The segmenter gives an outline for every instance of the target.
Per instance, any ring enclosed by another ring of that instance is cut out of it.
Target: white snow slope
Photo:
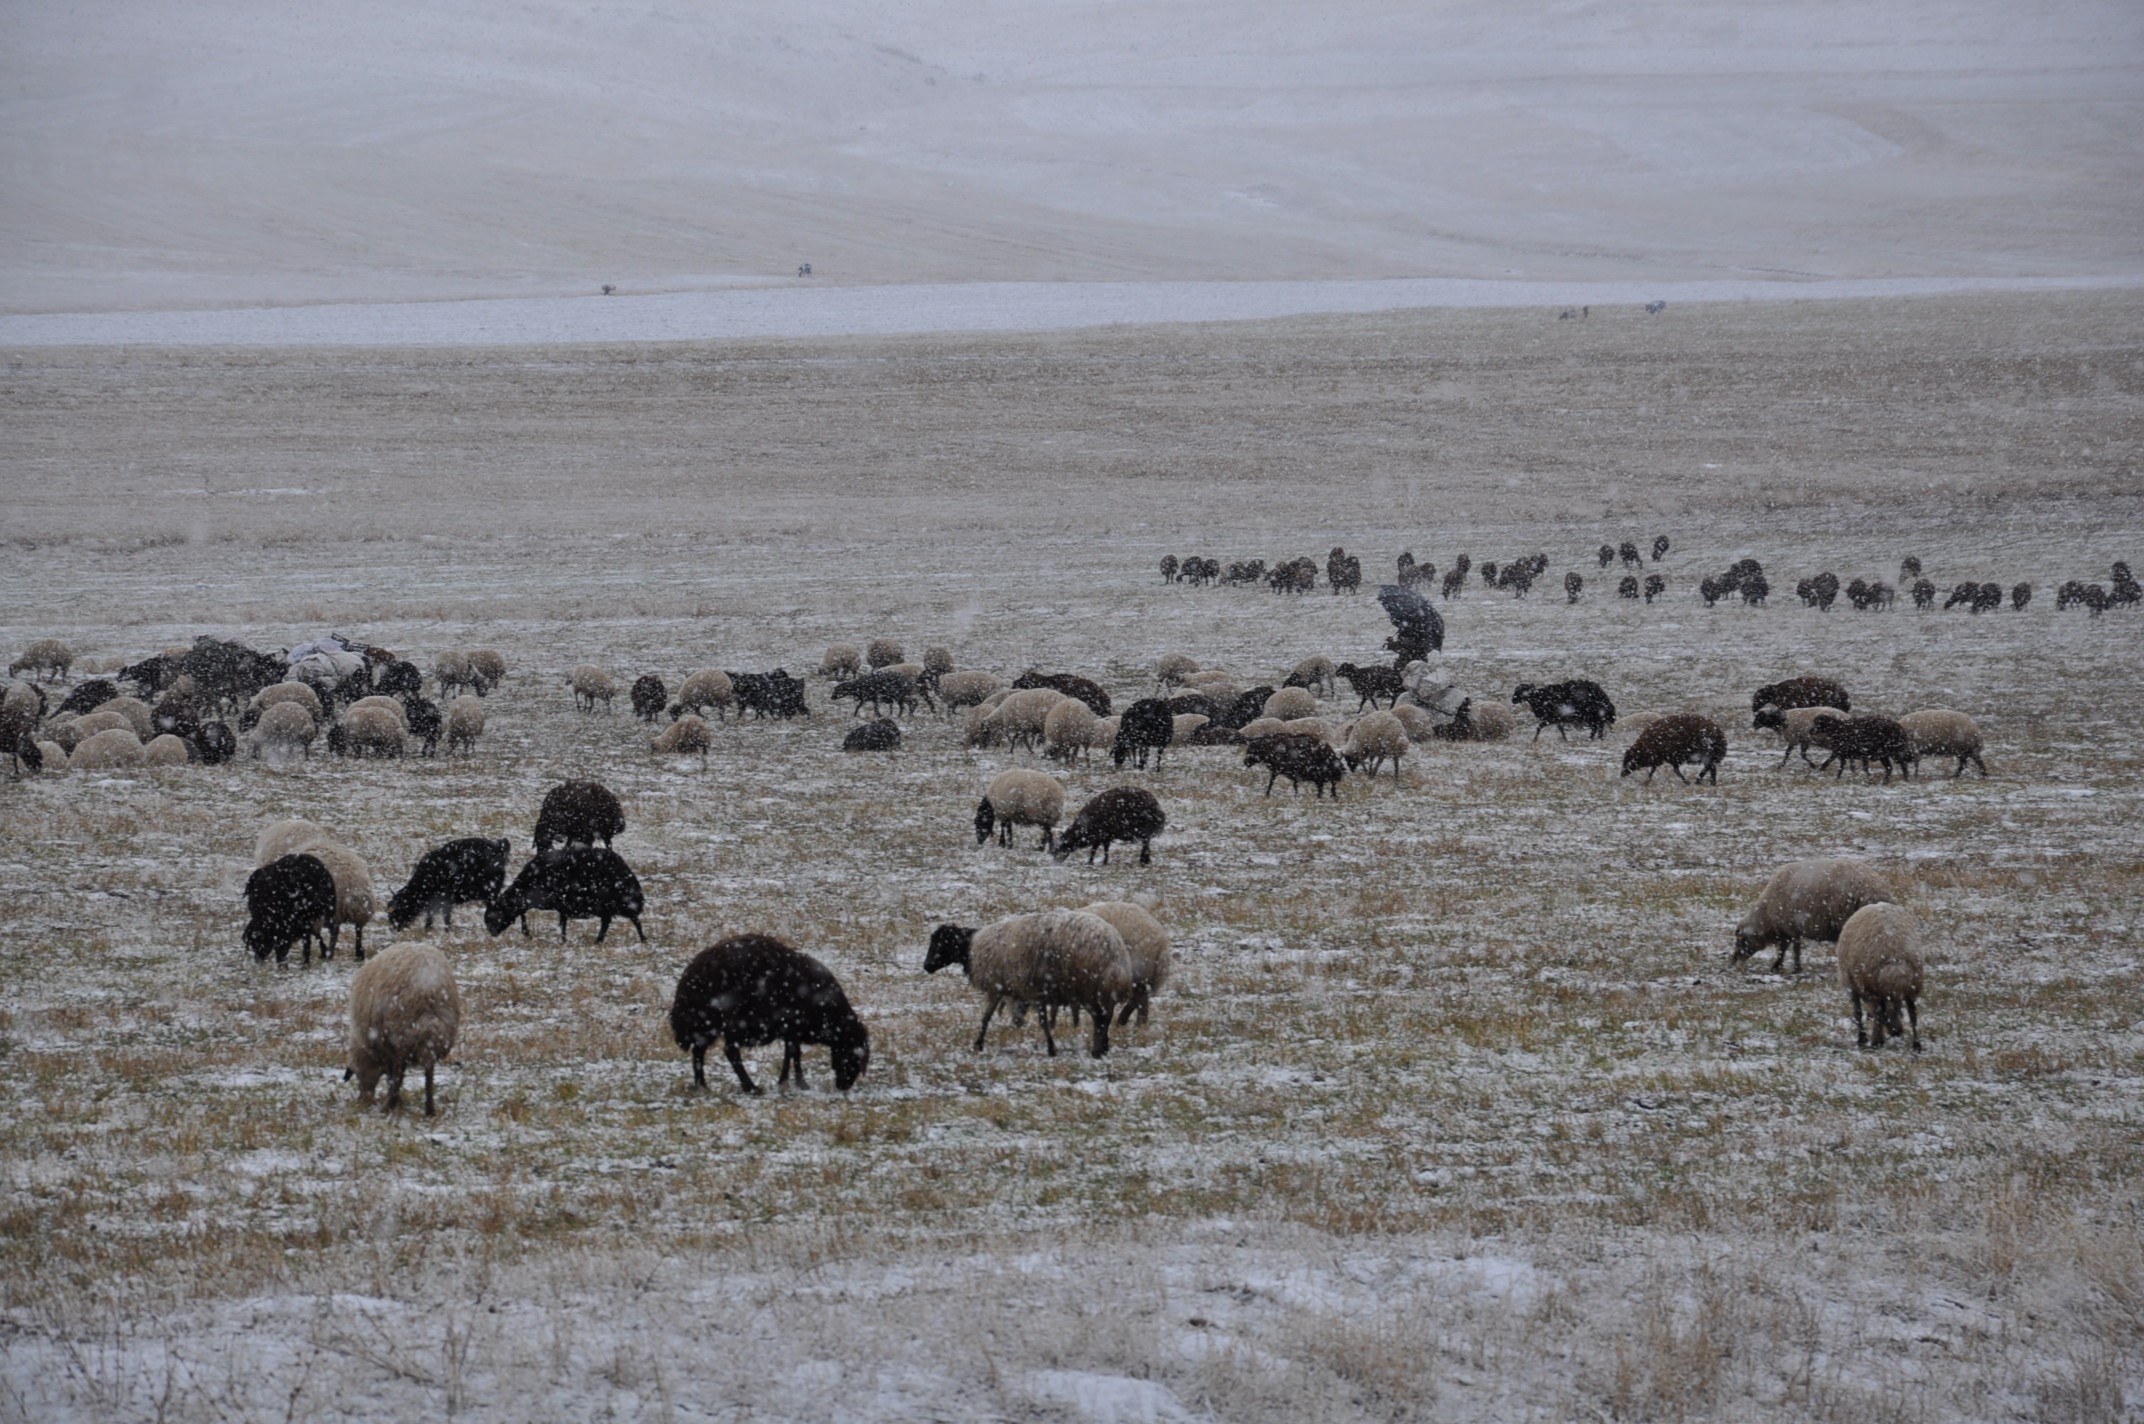
[[[1700,0],[1445,4],[1039,0],[987,5],[797,0],[667,8],[629,0],[286,6],[257,0],[21,0],[0,13],[0,310],[14,313],[582,294],[608,281],[633,294],[786,282],[808,260],[818,284],[1461,278],[1570,282],[2127,276],[2144,268],[2144,10],[2128,0],[1799,0],[1761,5]]]

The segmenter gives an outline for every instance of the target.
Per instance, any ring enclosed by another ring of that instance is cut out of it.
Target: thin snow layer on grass
[[[1700,310],[1702,321],[1390,315],[1220,331],[702,351],[32,353],[15,363],[0,453],[27,475],[0,551],[0,648],[60,635],[83,657],[137,657],[206,631],[278,647],[333,627],[414,657],[491,645],[511,663],[474,757],[42,775],[1,783],[0,1401],[33,1418],[525,1413],[962,1419],[1148,1409],[1227,1419],[1643,1416],[2104,1418],[2137,1393],[2144,1250],[2132,1205],[2144,1088],[2137,614],[2054,610],[2052,586],[2138,552],[2135,299],[2069,296]],[[1234,748],[1177,749],[1147,774],[961,745],[957,722],[920,712],[893,755],[848,755],[822,679],[808,720],[718,720],[709,760],[654,757],[631,714],[574,711],[565,670],[815,669],[826,645],[888,635],[1009,677],[1036,663],[1140,696],[1164,651],[1267,683],[1308,653],[1371,661],[1390,626],[1372,598],[1164,585],[1159,555],[1316,556],[1343,542],[1375,581],[1404,548],[1439,565],[1550,553],[1549,586],[1521,601],[1471,584],[1450,602],[1443,672],[1488,701],[1523,681],[1596,677],[1626,712],[1694,707],[1720,719],[1731,745],[1718,788],[1616,775],[1627,736],[1414,747],[1397,777],[1348,778],[1338,802],[1263,789]],[[527,840],[545,790],[568,776],[597,776],[621,796],[650,942],[544,919],[490,938],[473,906],[427,936],[450,957],[465,1011],[435,1118],[360,1112],[342,1074],[350,957],[279,971],[244,954],[241,891],[263,823],[303,814],[364,855],[384,896],[428,847],[464,834]],[[1176,941],[1171,985],[1100,1061],[1003,1023],[972,1053],[980,1002],[954,975],[919,972],[932,925],[1145,895]],[[678,972],[720,933],[779,932],[833,968],[873,1035],[870,1072],[845,1096],[808,1048],[809,1091],[697,1093],[665,1019]],[[1859,855],[1893,878],[1927,929],[1926,1053],[1859,1053],[1826,945],[1799,977],[1730,964],[1731,928],[1780,861]],[[1962,707],[1987,733],[1988,779],[1818,777],[1748,728],[1750,689],[1803,670],[1842,676],[1860,708]],[[1066,780],[1071,806],[1117,783],[1152,787],[1170,816],[1150,867],[975,844],[974,804],[997,770],[1038,764]],[[1910,551],[1938,578],[2035,582],[2025,612],[1814,612],[1790,590],[1817,569],[1892,579]],[[1669,533],[1667,602],[1607,597],[1591,551]],[[1769,606],[1702,608],[1692,585],[1746,553],[1773,577]],[[166,496],[222,487],[319,490],[298,519],[285,499]],[[214,505],[214,526],[172,531],[172,504]],[[1589,580],[1575,607],[1551,590],[1568,567]]]
[[[616,297],[590,296],[176,311],[0,315],[0,346],[472,347],[742,340],[1065,330],[1084,328],[1254,321],[1311,314],[1367,313],[1431,308],[1640,306],[1652,302],[1825,301],[1998,292],[2077,291],[2144,286],[2143,274],[2101,277],[1899,277],[1886,279],[1536,282],[1463,279],[918,284],[685,292]],[[260,496],[306,494],[302,487],[246,490]]]

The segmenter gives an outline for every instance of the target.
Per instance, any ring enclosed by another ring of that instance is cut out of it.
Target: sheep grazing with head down
[[[1156,667],[1157,686],[1163,690],[1182,685],[1187,676],[1200,671],[1200,665],[1196,659],[1181,653],[1164,654],[1157,662]]]
[[[866,651],[866,661],[871,669],[876,670],[904,662],[905,658],[901,644],[895,639],[882,637],[870,641]]]
[[[1083,910],[1110,923],[1124,941],[1132,966],[1132,991],[1122,1007],[1117,1022],[1120,1027],[1129,1023],[1135,1014],[1140,1025],[1147,1022],[1151,996],[1165,986],[1170,972],[1171,942],[1167,931],[1144,906],[1124,901],[1104,901],[1086,905]]]
[[[1642,768],[1649,783],[1658,767],[1666,764],[1686,785],[1691,781],[1681,773],[1682,762],[1695,760],[1701,764],[1695,781],[1700,784],[1709,776],[1717,787],[1719,766],[1727,749],[1723,732],[1713,719],[1697,714],[1682,713],[1662,717],[1642,730],[1623,758],[1621,775],[1625,777]]]
[[[451,697],[462,689],[474,689],[476,677],[467,654],[456,649],[437,653],[434,659],[434,676],[439,686],[442,697]]]
[[[674,719],[686,713],[702,715],[711,708],[717,710],[719,719],[726,720],[728,711],[734,700],[734,688],[730,676],[720,669],[704,668],[692,674],[680,686],[676,700],[667,710]]]
[[[1052,688],[1030,688],[1012,691],[987,718],[990,739],[1014,747],[1023,747],[1032,750],[1039,746],[1045,733],[1047,714],[1066,695]]]
[[[701,717],[687,713],[649,740],[651,754],[699,754],[704,764],[712,744],[712,731]]]
[[[1911,1050],[1918,1053],[1922,1047],[1918,1033],[1917,1001],[1923,986],[1924,970],[1917,919],[1907,910],[1895,904],[1871,904],[1855,912],[1839,933],[1836,958],[1840,982],[1849,992],[1860,1047],[1880,1050],[1887,1035],[1906,1036],[1908,1024],[1901,1022],[1901,1008],[1910,1027]],[[1866,1002],[1874,1028],[1864,1027],[1863,1011]]]
[[[1864,774],[1870,771],[1872,761],[1882,763],[1885,785],[1890,781],[1894,764],[1903,778],[1912,776],[1916,754],[1909,738],[1897,720],[1877,715],[1839,716],[1821,711],[1812,723],[1812,737],[1821,737],[1829,749],[1829,757],[1817,768],[1819,772],[1837,761],[1839,767],[1834,779],[1842,778],[1848,765],[1858,762]]]
[[[581,845],[571,845],[534,854],[509,886],[485,910],[486,931],[496,937],[518,918],[526,938],[530,933],[526,917],[532,910],[557,912],[562,942],[566,937],[569,918],[598,918],[597,944],[603,942],[613,917],[630,921],[643,944],[647,940],[639,918],[645,903],[640,882],[625,861],[612,850]]]
[[[333,958],[342,924],[354,927],[355,957],[364,961],[363,930],[375,916],[375,896],[368,864],[353,851],[333,839],[319,825],[301,818],[289,818],[271,823],[262,832],[256,844],[256,864],[264,866],[290,853],[312,854],[329,871],[335,891],[335,905],[322,958]]]
[[[33,672],[46,681],[64,681],[74,661],[74,654],[67,644],[57,639],[46,638],[33,641],[21,656],[8,665],[8,676],[13,677],[25,672]]]
[[[939,680],[938,695],[946,711],[974,707],[1002,689],[1003,685],[1000,679],[987,671],[971,670],[949,673]]]
[[[599,838],[606,847],[626,826],[619,798],[600,783],[576,780],[564,782],[549,790],[541,806],[533,837],[534,849],[540,853],[555,844],[593,845]]]
[[[143,764],[152,767],[186,766],[191,760],[186,740],[166,732],[150,740],[143,748]]]
[[[1359,718],[1349,726],[1338,749],[1349,772],[1359,772],[1367,763],[1369,776],[1374,778],[1380,766],[1389,761],[1394,779],[1398,776],[1401,760],[1411,748],[1413,740],[1396,710],[1387,712],[1371,712]]]
[[[361,1102],[371,1104],[379,1078],[387,1078],[386,1112],[400,1107],[405,1073],[420,1068],[424,1076],[426,1117],[435,1115],[435,1068],[452,1053],[462,1015],[457,985],[446,957],[434,946],[408,943],[389,946],[353,977],[349,1014],[349,1057],[344,1079],[357,1078]]]
[[[319,940],[324,960],[329,954],[329,934],[335,918],[335,886],[330,873],[318,857],[308,852],[281,856],[256,868],[246,882],[244,893],[250,914],[243,941],[257,961],[264,961],[273,952],[279,965],[286,962],[291,944],[303,941],[303,963],[310,965],[313,941]]]
[[[1268,697],[1260,712],[1262,717],[1287,721],[1316,716],[1320,710],[1318,698],[1301,686],[1290,687],[1284,686]]]
[[[10,756],[15,776],[19,778],[24,767],[35,773],[44,767],[46,759],[43,749],[35,737],[38,721],[34,708],[17,702],[0,705],[0,748]]]
[[[1817,717],[1838,714],[1838,709],[1827,707],[1805,707],[1782,709],[1769,706],[1757,712],[1753,720],[1753,729],[1772,729],[1780,735],[1784,748],[1780,768],[1799,750],[1807,766],[1817,765],[1808,753],[1812,746],[1830,752],[1829,739],[1815,727]]]
[[[1051,708],[1045,718],[1043,744],[1044,756],[1071,765],[1084,755],[1091,761],[1092,751],[1097,742],[1097,729],[1100,720],[1088,706],[1075,698],[1066,697]]]
[[[718,1039],[744,1093],[762,1094],[747,1072],[739,1050],[780,1041],[784,1051],[777,1087],[787,1087],[793,1072],[798,1089],[807,1087],[801,1050],[806,1044],[828,1046],[837,1089],[846,1093],[868,1068],[869,1036],[834,975],[822,963],[772,935],[746,933],[728,936],[698,954],[680,976],[668,1018],[677,1047],[691,1051],[695,1088],[706,1089],[705,1060],[707,1051]]]
[[[1110,848],[1116,840],[1140,843],[1140,865],[1151,864],[1151,841],[1164,830],[1167,820],[1157,798],[1151,792],[1139,787],[1113,787],[1094,796],[1076,815],[1057,841],[1052,853],[1061,862],[1078,849],[1088,849],[1090,866],[1098,848],[1104,864],[1108,864]]]
[[[942,923],[932,934],[924,964],[927,974],[957,964],[987,1005],[973,1046],[978,1053],[985,1046],[989,1022],[1002,1005],[1026,1005],[1042,1010],[1040,1017],[1048,1054],[1056,1056],[1050,1009],[1080,1007],[1092,1015],[1092,1055],[1098,1058],[1108,1053],[1110,1024],[1115,1010],[1134,995],[1134,977],[1130,954],[1119,932],[1106,920],[1085,911],[1056,910],[1012,916],[977,929]]]
[[[1958,759],[1951,778],[1960,777],[1969,762],[1978,768],[1983,779],[1988,775],[1982,756],[1983,738],[1977,725],[1968,714],[1947,708],[1932,708],[1913,712],[1899,719],[1899,725],[1906,735],[1915,761],[1925,757]]]
[[[130,728],[118,727],[99,731],[79,742],[70,753],[69,766],[77,770],[115,770],[141,766],[144,761],[144,747],[140,740]]]
[[[1883,877],[1859,862],[1836,857],[1791,861],[1772,874],[1751,911],[1737,924],[1732,962],[1740,963],[1770,945],[1779,947],[1771,971],[1781,972],[1791,949],[1795,973],[1801,973],[1803,940],[1836,941],[1848,920],[1865,905],[1899,902],[1897,893]]]
[[[818,672],[818,676],[839,679],[854,677],[862,671],[863,663],[862,652],[853,644],[834,644],[827,648]]]
[[[399,710],[389,711],[377,706],[353,706],[345,715],[342,724],[333,731],[341,733],[339,738],[331,734],[331,746],[354,757],[402,757],[406,751],[407,732]]]
[[[1155,771],[1160,769],[1163,754],[1174,739],[1175,715],[1164,700],[1144,697],[1130,705],[1120,717],[1112,747],[1112,764],[1121,769],[1129,758],[1141,769],[1146,769],[1151,752]]]
[[[654,674],[644,674],[635,679],[629,690],[629,702],[636,716],[644,722],[652,722],[664,709],[668,701],[668,690],[662,678]]]
[[[1330,744],[1321,736],[1283,732],[1250,738],[1245,744],[1244,767],[1264,765],[1269,769],[1269,779],[1264,794],[1269,797],[1277,779],[1285,775],[1291,782],[1292,790],[1298,791],[1302,781],[1312,781],[1315,796],[1323,795],[1329,786],[1333,800],[1337,800],[1339,784],[1346,773],[1346,767]]]
[[[575,665],[569,672],[568,680],[574,694],[577,709],[592,714],[598,702],[608,711],[615,693],[615,684],[610,674],[600,667],[592,664]]]
[[[450,754],[456,751],[472,755],[477,740],[486,728],[486,713],[480,698],[465,693],[454,698],[445,711],[443,729]]]
[[[474,677],[474,690],[481,697],[502,683],[507,671],[507,666],[501,654],[492,649],[478,649],[468,652],[469,666]]]
[[[435,914],[442,916],[449,929],[455,904],[474,902],[490,904],[503,890],[511,841],[471,837],[449,841],[425,853],[416,863],[406,884],[389,897],[387,919],[392,930],[406,930],[421,912],[426,930],[431,930]]]
[[[1590,740],[1603,738],[1615,723],[1616,709],[1599,683],[1585,679],[1576,679],[1547,685],[1521,684],[1513,692],[1511,704],[1526,706],[1538,720],[1534,740],[1538,741],[1541,733],[1549,725],[1557,725],[1561,739],[1568,740],[1567,728],[1574,725],[1586,727]]]
[[[1046,773],[1017,767],[1000,773],[989,785],[975,812],[974,825],[978,844],[986,843],[995,829],[1001,845],[1010,846],[1015,825],[1040,828],[1043,834],[1038,848],[1049,849],[1053,846],[1056,825],[1062,819],[1065,796],[1063,785]]]
[[[1306,657],[1297,662],[1284,680],[1283,687],[1304,688],[1324,697],[1331,697],[1336,693],[1336,666],[1330,657],[1320,654]]]

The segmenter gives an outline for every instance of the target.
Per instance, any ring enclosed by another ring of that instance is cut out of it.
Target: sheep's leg
[[[1871,996],[1869,1017],[1871,1022],[1868,1047],[1879,1050],[1886,1040],[1890,1015],[1894,1012],[1887,997],[1881,996]]]
[[[558,912],[560,933],[561,941],[564,942],[567,937],[567,928],[568,918],[566,912],[562,910]]]
[[[1904,998],[1905,1009],[1911,1028],[1911,1050],[1916,1053],[1922,1052],[1922,1046],[1918,1033],[1917,1005],[1915,996],[1909,995]]]
[[[1052,1057],[1056,1056],[1052,1019],[1054,1015],[1049,1012],[1039,1016],[1045,1039],[1047,1054]]]
[[[746,1093],[752,1095],[761,1095],[762,1091],[750,1078],[742,1061],[738,1046],[732,1041],[725,1038],[724,1046],[726,1055],[741,1086]]]
[[[383,1110],[392,1111],[397,1110],[401,1105],[404,1068],[398,1063],[388,1074],[388,1091]]]
[[[356,962],[363,963],[365,957],[363,943],[363,925],[353,926],[355,958]]]
[[[1857,1033],[1857,1045],[1864,1048],[1868,1047],[1868,1035],[1864,1025],[1862,997],[1858,991],[1849,990]]]
[[[991,1019],[997,1010],[1002,1000],[1001,996],[994,995],[987,1001],[984,1014],[972,1050],[979,1052],[985,1047],[987,1031]]]
[[[425,1086],[425,1116],[435,1116],[434,1083],[435,1068],[433,1062],[427,1061],[424,1068]]]
[[[637,916],[627,916],[632,924],[641,943],[645,944],[648,940]]]
[[[1984,780],[1988,774],[1983,760],[1978,753],[1972,753],[1971,758],[1972,762],[1978,767],[1981,776]],[[1960,775],[1964,768],[1963,760],[1961,760],[1960,769]]]
[[[1279,774],[1276,768],[1269,775],[1269,782],[1264,794],[1269,797]]]
[[[1045,826],[1042,830],[1042,837],[1038,847],[1047,850],[1052,848],[1053,838],[1052,828]]]
[[[707,1045],[703,1043],[695,1043],[691,1049],[695,1088],[705,1089],[707,1085],[704,1068],[706,1049]]]
[[[1537,743],[1541,733],[1549,723],[1543,722],[1537,722],[1537,729],[1532,740]]]
[[[1099,1058],[1107,1054],[1109,1046],[1109,1029],[1112,1016],[1108,1004],[1097,1001],[1093,1006],[1093,1032],[1091,1056]]]
[[[606,936],[611,916],[603,913],[599,917],[599,931],[595,943],[601,943]]]
[[[1670,762],[1668,764],[1673,772],[1685,785],[1689,784],[1688,780],[1680,770],[1680,766],[1679,762]]]
[[[1142,840],[1141,847],[1140,864],[1147,865],[1151,863],[1150,848],[1151,844],[1150,840]]]
[[[796,1040],[790,1040],[787,1045],[787,1052],[794,1067],[794,1075],[796,1086],[800,1089],[808,1089],[801,1051],[801,1043]]]

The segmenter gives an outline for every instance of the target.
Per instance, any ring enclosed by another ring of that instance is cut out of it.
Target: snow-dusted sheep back
[[[712,744],[712,731],[698,715],[685,714],[650,740],[650,751],[655,754],[682,754],[699,753],[704,763]]]
[[[402,702],[395,697],[380,695],[369,695],[352,701],[345,713],[346,718],[352,712],[375,711],[390,717],[407,733],[409,727],[407,710]]]
[[[12,677],[27,671],[37,674],[47,681],[63,681],[74,661],[73,651],[61,640],[48,638],[33,641],[19,658],[8,665],[8,675]]]
[[[932,934],[924,965],[927,974],[957,963],[987,1005],[973,1046],[979,1052],[985,1045],[989,1022],[1001,1006],[1024,1004],[1038,1009],[1049,1055],[1056,1053],[1049,1009],[1077,1007],[1090,1011],[1093,1023],[1092,1056],[1106,1055],[1112,1015],[1133,994],[1133,964],[1122,937],[1108,921],[1082,911],[1055,910],[1010,917],[976,929],[942,923]]]
[[[1187,677],[1200,671],[1200,666],[1197,660],[1186,654],[1170,653],[1158,658],[1156,666],[1157,686],[1164,689],[1182,685]]]
[[[1983,779],[1988,774],[1981,756],[1983,741],[1980,731],[1969,714],[1946,708],[1933,708],[1916,711],[1898,719],[1915,757],[1956,758],[1957,764],[1952,773],[1953,779],[1961,775],[1968,762],[1978,767]]]
[[[399,712],[376,706],[354,706],[345,714],[341,728],[348,753],[356,757],[402,757],[406,752],[407,731]],[[388,701],[392,699],[365,699],[369,702]]]
[[[435,655],[433,672],[442,696],[452,696],[458,689],[473,688],[476,680],[468,655],[458,650],[450,650]]]
[[[1083,910],[1109,922],[1123,940],[1131,961],[1133,986],[1117,1020],[1119,1027],[1129,1022],[1135,1013],[1140,1024],[1146,1023],[1151,995],[1165,986],[1170,970],[1171,941],[1166,930],[1145,907],[1126,901],[1104,901],[1086,905]]]
[[[361,1101],[369,1105],[382,1075],[389,1084],[384,1108],[390,1112],[400,1106],[405,1073],[420,1067],[424,1075],[426,1116],[435,1115],[435,1067],[452,1053],[462,1015],[457,985],[445,955],[432,946],[405,942],[387,947],[353,977],[349,1014],[349,1060],[344,1079],[357,1078]]]
[[[872,669],[879,669],[905,661],[901,644],[893,638],[880,638],[870,641],[866,651],[866,660]]]
[[[307,683],[287,681],[270,685],[254,695],[249,704],[251,710],[263,714],[269,707],[286,702],[292,702],[304,707],[316,724],[324,717],[324,711],[317,692]]]
[[[940,678],[938,685],[939,697],[948,711],[958,708],[973,708],[1003,688],[1002,680],[987,671],[970,670],[950,673]]]
[[[577,708],[592,714],[599,700],[608,711],[615,693],[615,683],[608,672],[594,664],[581,664],[572,668],[567,676],[574,694]]]
[[[974,822],[978,844],[986,842],[995,828],[1003,845],[1011,845],[1014,826],[1038,827],[1043,831],[1040,848],[1049,849],[1053,845],[1054,829],[1063,816],[1065,792],[1058,780],[1040,771],[1018,768],[1004,771],[991,781],[975,813]]]
[[[1780,768],[1798,751],[1810,767],[1817,765],[1808,753],[1812,747],[1830,752],[1829,739],[1814,726],[1819,716],[1836,715],[1835,708],[1820,706],[1780,709],[1771,705],[1755,713],[1753,728],[1774,730],[1781,738],[1783,750]]]
[[[1330,698],[1335,692],[1335,665],[1331,659],[1323,655],[1314,655],[1298,661],[1284,680],[1285,686],[1310,689]]]
[[[541,852],[558,843],[592,845],[598,838],[607,846],[626,827],[622,806],[615,794],[598,782],[576,780],[564,782],[550,790],[542,803],[533,838],[534,850]]]
[[[90,737],[109,730],[134,730],[131,721],[116,711],[100,709],[71,718],[55,718],[46,728],[54,738],[71,751]]]
[[[1304,687],[1282,687],[1266,699],[1261,715],[1285,722],[1318,716],[1320,708],[1318,698]]]
[[[1846,921],[1863,906],[1898,902],[1898,894],[1884,878],[1862,863],[1840,858],[1819,858],[1789,862],[1771,876],[1754,907],[1736,928],[1733,962],[1742,962],[1768,946],[1779,946],[1771,971],[1780,973],[1791,948],[1795,973],[1801,972],[1801,945],[1804,940],[1836,941]]]
[[[248,734],[247,740],[253,756],[257,758],[270,749],[279,751],[299,750],[308,755],[316,734],[316,721],[302,705],[292,702],[284,702],[268,707]]]
[[[686,679],[679,689],[674,711],[704,715],[704,711],[710,708],[717,710],[719,719],[726,721],[729,708],[734,704],[733,680],[721,669],[707,668],[696,672]]]
[[[342,924],[353,926],[356,958],[364,961],[363,929],[375,916],[375,896],[367,862],[312,822],[301,818],[290,818],[271,823],[256,840],[256,866],[264,866],[292,853],[315,856],[328,871],[335,889],[335,911],[330,923],[324,957],[332,957]]]
[[[1908,1031],[1900,1018],[1901,1007],[1910,1025],[1911,1051],[1922,1051],[1918,1031],[1917,1000],[1923,988],[1924,968],[1917,921],[1910,911],[1894,904],[1871,904],[1856,911],[1840,930],[1837,947],[1837,967],[1841,985],[1849,991],[1860,1047],[1880,1049],[1888,1032],[1895,1037]],[[1874,1029],[1864,1026],[1864,1003],[1869,1009]]]
[[[1048,710],[1044,723],[1043,748],[1045,756],[1063,761],[1069,766],[1085,754],[1091,761],[1091,751],[1096,743],[1098,718],[1089,706],[1075,698],[1066,697]]]
[[[855,677],[862,669],[862,657],[858,648],[848,644],[836,644],[828,647],[817,674],[823,677],[842,678]]]
[[[922,662],[923,673],[933,681],[953,672],[957,666],[951,650],[941,646],[934,646],[926,650]]]
[[[485,730],[487,720],[483,702],[476,697],[465,693],[455,698],[446,709],[444,730],[450,753],[458,750],[466,754],[473,754],[475,743]]]
[[[1172,719],[1171,746],[1188,745],[1213,719],[1205,713],[1184,712],[1175,714]]]
[[[1404,723],[1395,711],[1372,712],[1357,719],[1351,726],[1339,750],[1350,772],[1359,771],[1367,762],[1369,775],[1374,777],[1380,766],[1389,761],[1396,779],[1401,760],[1411,748],[1412,740]]]
[[[97,732],[78,743],[69,755],[70,767],[77,770],[113,770],[143,765],[144,749],[140,740],[130,728],[116,727]]]
[[[1034,688],[1013,691],[986,720],[994,727],[993,736],[1007,745],[1033,750],[1043,739],[1048,712],[1067,695],[1050,688]]]
[[[474,689],[480,697],[501,684],[507,672],[507,665],[502,655],[493,649],[478,649],[468,652],[469,666],[476,680]]]
[[[101,705],[97,712],[101,714],[116,714],[124,718],[126,726],[133,730],[138,740],[146,741],[155,735],[153,712],[147,703],[138,698],[130,696],[120,696],[109,700]]]
[[[1722,730],[1712,718],[1694,713],[1679,713],[1663,716],[1644,728],[1622,757],[1622,777],[1644,769],[1648,784],[1659,766],[1666,765],[1686,784],[1691,780],[1680,771],[1684,761],[1695,761],[1701,766],[1695,781],[1701,783],[1709,776],[1717,787],[1719,766],[1728,747]]]
[[[178,736],[167,733],[152,738],[143,748],[143,764],[154,767],[186,766],[190,759],[186,742]]]

